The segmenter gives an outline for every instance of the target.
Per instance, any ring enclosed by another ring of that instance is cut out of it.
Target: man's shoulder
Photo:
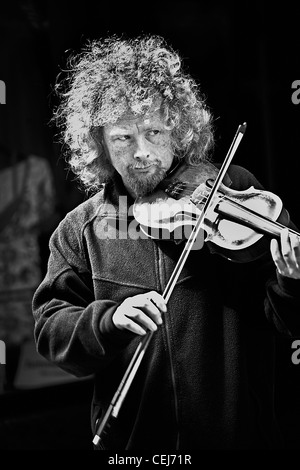
[[[73,218],[74,217],[87,217],[85,218],[93,217],[95,213],[99,210],[104,201],[104,189],[101,189],[100,191],[93,195],[87,198],[87,199],[77,206],[67,214],[67,217]]]
[[[95,218],[99,213],[104,202],[104,191],[103,189],[98,192],[84,201],[69,212],[65,216],[60,223],[59,226],[60,229],[66,229],[67,227],[71,227],[76,230],[81,229]]]
[[[258,189],[262,189],[263,188],[261,184],[253,173],[244,167],[237,165],[230,165],[228,169],[227,173],[231,181],[230,188],[241,191],[247,189],[252,186]],[[213,163],[219,169],[222,165],[219,163]]]

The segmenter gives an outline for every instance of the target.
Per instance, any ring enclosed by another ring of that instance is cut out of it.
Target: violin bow
[[[162,296],[167,303],[171,295],[188,256],[198,236],[203,224],[205,217],[215,195],[224,177],[236,151],[245,132],[247,125],[244,121],[243,125],[239,125],[230,147],[209,194],[204,204],[203,208],[178,260],[171,276],[163,292]],[[129,389],[154,333],[153,331],[148,331],[138,345],[132,358],[124,374],[119,386],[112,399],[103,417],[100,421],[93,439],[93,443],[96,447],[100,442],[103,434],[107,431],[111,424],[112,419],[116,419]]]

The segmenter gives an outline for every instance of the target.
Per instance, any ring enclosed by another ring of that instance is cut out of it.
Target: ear
[[[114,168],[111,162],[109,153],[103,134],[103,127],[99,127],[94,129],[90,133],[94,143],[97,147],[98,159],[99,176],[102,182],[106,181],[111,178],[114,171]]]

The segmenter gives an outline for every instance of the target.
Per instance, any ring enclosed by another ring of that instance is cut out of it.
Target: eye
[[[161,131],[157,129],[153,129],[149,131],[148,134],[152,136],[155,136],[159,134],[160,132]]]
[[[128,135],[118,135],[120,136],[116,136],[115,139],[116,140],[121,141],[125,141],[130,139],[130,136]]]

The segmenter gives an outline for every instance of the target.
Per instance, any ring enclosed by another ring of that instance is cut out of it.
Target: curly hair
[[[190,165],[196,165],[201,161],[209,159],[209,152],[213,144],[212,116],[194,79],[188,74],[183,72],[179,55],[159,36],[147,35],[129,39],[124,39],[115,35],[102,40],[90,40],[80,54],[70,56],[67,61],[67,76],[55,85],[55,89],[60,99],[60,103],[54,111],[53,119],[59,128],[62,142],[66,145],[69,166],[87,191],[97,191],[112,173],[113,168],[108,161],[101,143],[101,128],[118,120],[128,110],[136,116],[142,115],[149,111],[155,99],[160,98],[162,115],[171,127],[172,150],[176,159],[185,159]]]

